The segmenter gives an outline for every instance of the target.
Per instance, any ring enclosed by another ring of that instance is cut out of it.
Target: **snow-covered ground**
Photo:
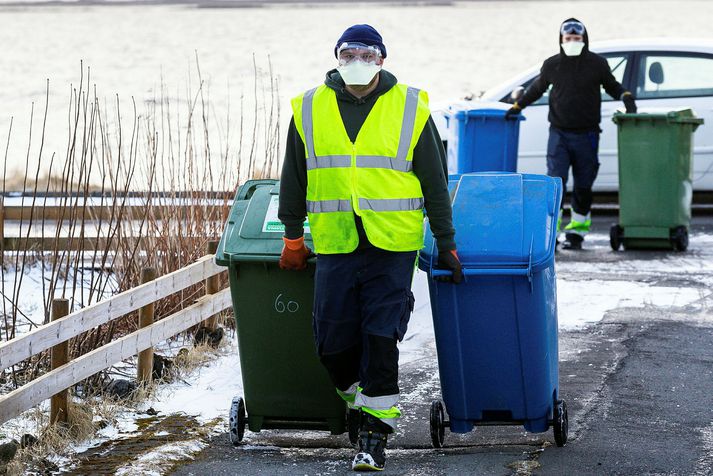
[[[712,235],[692,235],[689,254],[666,254],[656,259],[618,259],[609,253],[610,259],[599,261],[559,260],[556,265],[559,328],[563,332],[579,329],[600,322],[608,312],[619,308],[682,307],[694,303],[709,294],[709,285],[713,285],[713,252],[706,251],[713,242]],[[207,436],[226,432],[228,412],[233,396],[242,394],[242,379],[235,335],[226,335],[226,342],[212,361],[175,383],[162,385],[154,396],[137,408],[127,408],[119,412],[115,422],[100,431],[95,438],[73,448],[73,452],[79,453],[108,441],[132,438],[141,433],[137,420],[146,416],[143,412],[149,408],[156,410],[159,418],[180,414],[194,419],[207,430],[197,435],[187,432],[185,439],[155,446],[117,470],[117,474],[162,474],[173,461],[190,458],[207,444]],[[408,334],[400,346],[401,364],[415,361],[426,354],[430,354],[435,346],[426,274],[418,270],[414,279],[413,290],[416,297],[416,306],[410,322]],[[4,424],[0,429],[5,435],[17,438],[28,429],[21,418]],[[588,241],[589,249],[601,252],[608,248],[608,237],[594,233]],[[41,277],[37,268],[24,277],[36,287],[40,287]],[[20,301],[31,316],[41,310],[41,306],[33,306],[31,302]],[[57,457],[56,462],[66,465],[69,460]],[[705,286],[689,284],[694,281]]]

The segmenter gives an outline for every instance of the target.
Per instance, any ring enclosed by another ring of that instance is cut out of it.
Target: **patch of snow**
[[[37,436],[42,432],[43,428],[37,417],[38,414],[48,414],[50,409],[50,400],[46,400],[35,408],[25,411],[21,415],[6,422],[0,426],[0,435],[4,438],[20,441],[21,436],[28,433]]]
[[[237,339],[226,334],[226,351],[209,365],[199,368],[190,376],[178,382],[168,385],[161,385],[153,398],[145,403],[163,414],[177,413],[181,412],[197,417],[202,421],[220,418],[227,421],[232,398],[237,395],[242,395],[243,389],[241,369],[237,348]]]
[[[706,427],[697,429],[701,435],[702,442],[701,446],[704,453],[697,461],[695,470],[693,474],[697,476],[705,476],[710,475],[713,464],[713,422]]]
[[[428,279],[426,273],[417,269],[413,279],[412,289],[415,299],[415,303],[414,310],[409,321],[408,329],[403,341],[399,346],[399,363],[402,365],[406,363],[414,361],[430,353],[429,350],[435,347],[430,298],[428,287]]]
[[[560,278],[557,282],[558,322],[560,331],[578,328],[600,321],[608,311],[621,307],[635,307],[656,306],[660,307],[685,306],[704,297],[700,288],[667,287],[655,286],[644,283],[625,281],[604,281],[600,280],[572,281]]]
[[[117,413],[114,422],[101,429],[96,432],[95,437],[80,443],[73,444],[70,449],[70,453],[81,453],[98,446],[105,442],[127,438],[136,434],[139,428],[136,422],[136,414],[134,410],[127,409]]]
[[[5,297],[5,304],[0,306],[0,315],[6,312],[9,321],[13,301],[18,310],[15,326],[15,336],[22,335],[36,326],[43,325],[45,318],[45,302],[49,288],[49,281],[52,277],[52,271],[50,267],[45,267],[44,272],[39,264],[28,264],[22,272],[11,267],[3,272],[0,287]],[[70,297],[71,305],[70,312],[96,302],[112,294],[116,286],[115,276],[109,274],[91,270],[80,268],[70,270],[64,280],[56,277],[55,297]],[[99,292],[98,287],[106,285],[103,294]],[[76,277],[77,282],[76,291],[73,296],[74,281]],[[7,264],[14,264],[14,258],[7,259]],[[64,272],[65,268],[63,264],[60,271]],[[91,291],[93,285],[95,290]],[[66,293],[64,289],[66,284]]]
[[[114,474],[117,476],[137,476],[152,475],[159,476],[165,473],[172,466],[173,462],[189,459],[193,459],[193,456],[207,446],[207,443],[201,440],[189,440],[169,443],[147,452],[139,456],[126,465],[118,468]]]

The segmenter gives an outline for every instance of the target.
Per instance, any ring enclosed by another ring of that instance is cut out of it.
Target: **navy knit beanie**
[[[371,26],[367,24],[358,24],[347,28],[337,42],[334,51],[335,57],[337,57],[337,52],[340,46],[344,43],[356,42],[366,44],[364,45],[377,47],[381,52],[382,57],[386,59],[387,53],[381,35]]]

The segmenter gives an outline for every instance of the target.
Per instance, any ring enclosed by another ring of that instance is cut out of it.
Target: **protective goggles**
[[[578,35],[584,35],[585,31],[585,27],[582,23],[574,21],[563,23],[559,32],[563,35],[569,34]]]
[[[368,46],[362,43],[343,43],[338,47],[337,55],[340,67],[346,65],[358,60],[367,63],[375,63],[382,56],[379,48],[372,46]]]

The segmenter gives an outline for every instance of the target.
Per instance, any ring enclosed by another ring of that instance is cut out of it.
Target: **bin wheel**
[[[674,250],[682,252],[687,250],[689,242],[688,232],[686,227],[682,226],[678,226],[671,231],[671,239],[674,249]]]
[[[356,409],[349,408],[347,415],[347,425],[349,441],[353,444],[355,444],[358,442],[360,427],[360,411]]]
[[[556,400],[553,411],[553,429],[555,442],[558,447],[562,447],[567,443],[568,429],[568,416],[566,402],[563,400]]]
[[[232,444],[236,447],[241,442],[244,436],[247,419],[244,401],[242,397],[234,397],[232,401],[229,416],[229,437]]]
[[[610,244],[611,248],[615,251],[619,250],[623,242],[623,228],[617,224],[613,224],[610,229]]]
[[[443,447],[445,432],[445,415],[443,406],[440,400],[436,400],[431,402],[430,413],[430,431],[432,444],[434,448],[441,448]]]

